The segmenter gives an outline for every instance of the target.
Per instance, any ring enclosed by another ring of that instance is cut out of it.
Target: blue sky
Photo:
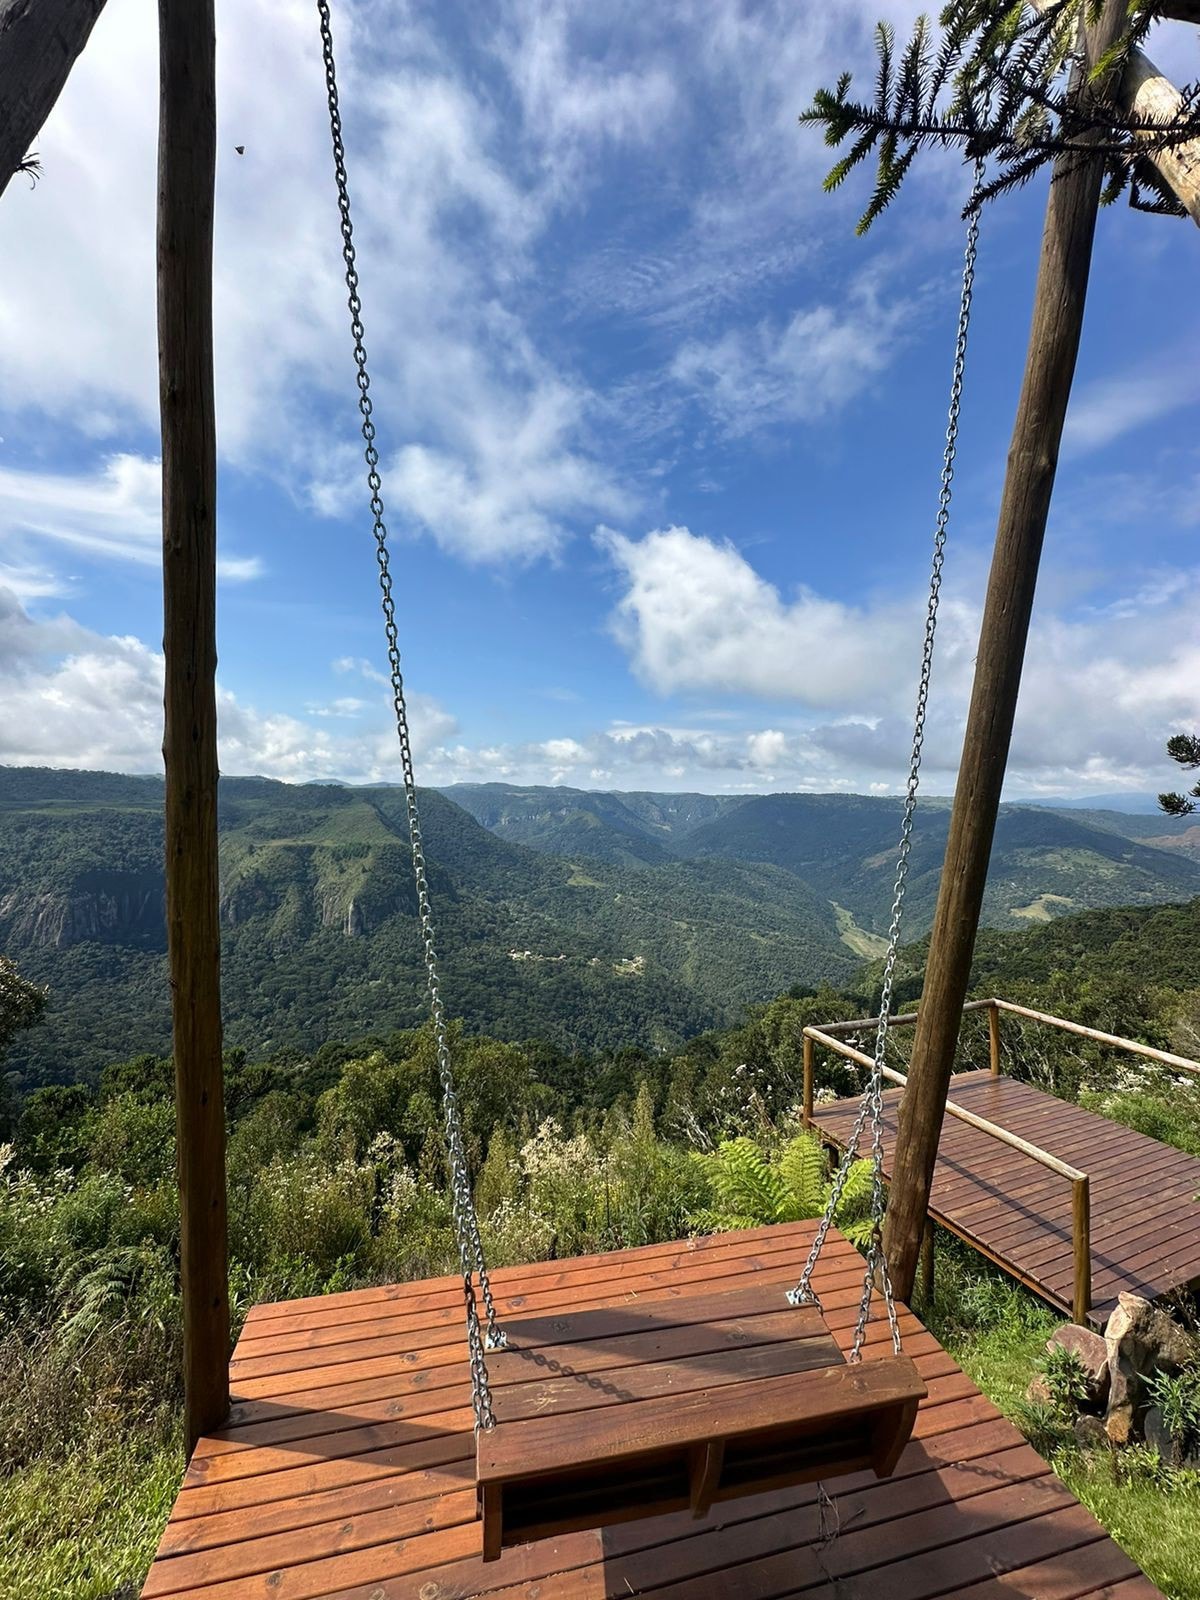
[[[871,70],[870,24],[882,13],[906,29],[918,7],[891,0],[812,4],[446,4],[343,0],[335,12],[365,307],[420,780],[564,782],[593,787],[895,791],[903,781],[956,311],[965,175],[952,159],[931,157],[865,242],[853,236],[867,178],[830,198],[820,188],[830,155],[796,114],[843,67]],[[0,761],[156,770],[161,714],[153,270],[156,54],[153,0],[111,0],[38,146],[46,173],[35,189],[14,180],[0,210]],[[221,28],[216,302],[220,480],[222,770],[301,778],[395,779],[370,528],[365,506],[315,17],[307,3],[225,0]],[[1193,226],[1113,208],[1102,216],[1084,339],[1010,772],[1013,795],[1147,790],[1165,782],[1163,740],[1200,722],[1200,315],[1194,307],[1200,240]],[[931,790],[952,787],[992,531],[1023,358],[1045,182],[989,209],[984,226],[927,772]],[[1163,27],[1150,50],[1179,82],[1197,71],[1189,29]]]

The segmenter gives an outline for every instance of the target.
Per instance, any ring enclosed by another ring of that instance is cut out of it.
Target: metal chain
[[[442,998],[426,866],[418,806],[382,496],[382,484],[371,396],[336,75],[329,0],[317,0],[349,309],[357,377],[358,398],[385,629],[392,696],[398,736],[425,971],[443,1105],[445,1133],[451,1181],[452,1214],[464,1292],[476,1428],[489,1429],[494,1423],[484,1348],[502,1348],[506,1339],[499,1329],[472,1195],[465,1153],[460,1107],[454,1078]],[[485,1308],[487,1335],[482,1334],[475,1288],[476,1277]]]
[[[886,956],[883,969],[873,1065],[851,1133],[799,1283],[787,1296],[792,1304],[821,1304],[811,1285],[812,1276],[841,1198],[868,1120],[872,1130],[871,1234],[850,1361],[860,1360],[876,1279],[882,1288],[894,1351],[900,1352],[901,1340],[890,1274],[883,1246],[883,1224],[886,1202],[883,1172],[883,1077],[911,851],[950,511],[978,242],[980,210],[974,203],[985,183],[985,162],[976,158],[973,196],[968,220],[945,444],[940,480],[921,665]]]

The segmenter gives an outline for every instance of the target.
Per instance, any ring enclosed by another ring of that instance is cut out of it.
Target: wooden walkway
[[[949,1096],[964,1107],[1089,1174],[1091,1197],[1092,1323],[1102,1326],[1122,1290],[1153,1298],[1200,1282],[1200,1160],[1028,1085],[984,1071],[956,1075]],[[944,1123],[931,1199],[931,1213],[936,1220],[1065,1312],[1070,1309],[1073,1279],[1071,1185],[1029,1157],[949,1116]],[[814,1121],[829,1140],[844,1144],[859,1102],[843,1101],[816,1109]],[[885,1092],[884,1166],[890,1174],[901,1088]]]
[[[822,1503],[815,1485],[770,1491],[722,1506],[701,1522],[682,1512],[510,1549],[497,1562],[482,1563],[473,1478],[472,1417],[461,1322],[461,1288],[445,1279],[254,1308],[230,1369],[237,1400],[230,1426],[199,1443],[144,1589],[146,1597],[193,1596],[200,1600],[468,1600],[609,1600],[652,1593],[659,1600],[921,1600],[962,1595],[974,1600],[1154,1600],[1157,1591],[910,1313],[901,1312],[905,1346],[930,1390],[894,1477],[880,1482],[867,1472],[837,1480],[833,1500]],[[495,1273],[500,1316],[630,1305],[639,1296],[690,1295],[795,1282],[816,1225],[803,1223]],[[830,1328],[848,1346],[861,1280],[861,1259],[835,1233],[815,1278]],[[753,1317],[735,1350],[713,1351],[712,1382],[736,1378],[756,1345]],[[866,1358],[891,1350],[885,1329],[875,1323]]]

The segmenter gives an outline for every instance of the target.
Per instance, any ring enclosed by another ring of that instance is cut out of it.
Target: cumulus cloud
[[[682,721],[567,727],[550,737],[503,744],[462,737],[456,719],[434,701],[417,696],[410,705],[420,782],[503,781],[617,788],[897,792],[903,784],[910,736],[909,694],[901,687],[919,631],[920,609],[915,603],[893,642],[869,610],[852,618],[867,643],[858,665],[858,694],[820,704],[808,679],[804,695],[786,694],[787,679],[773,680],[771,713],[752,703],[763,660],[753,645],[757,613],[744,600],[731,629],[751,641],[743,655],[717,650],[730,676],[717,683],[710,652],[672,655],[677,686],[739,692],[737,710],[711,710]],[[1192,622],[1200,602],[1200,569],[1144,583],[1108,607],[1040,615],[1031,640],[1009,769],[1009,792],[1031,796],[1152,787],[1167,732],[1200,726],[1200,645]],[[160,767],[162,657],[137,638],[97,634],[66,615],[36,616],[10,592],[0,588],[0,762],[148,771]],[[225,689],[219,695],[221,770],[302,780],[395,781],[398,764],[385,687],[369,662],[344,657],[335,666],[370,686],[370,692],[311,704],[305,717],[256,707]],[[924,772],[926,792],[945,793],[952,788],[970,680],[970,646],[964,657],[938,663]],[[829,652],[821,627],[848,623],[841,611],[815,612],[816,596],[788,605],[767,585],[749,595],[766,609],[762,653],[784,648],[788,627],[802,626],[806,645],[796,664],[820,664]],[[960,601],[953,631],[973,640],[979,616]],[[693,661],[693,681],[682,676]]]
[[[618,571],[623,590],[612,624],[639,677],[660,693],[717,691],[794,702],[814,708],[881,714],[910,700],[919,656],[921,600],[913,595],[854,606],[801,587],[789,598],[761,577],[733,544],[713,541],[682,527],[669,527],[634,540],[606,529],[597,537]],[[960,665],[974,644],[970,615],[949,599],[942,614],[942,664]]]
[[[136,637],[100,635],[65,614],[35,617],[11,591],[0,587],[0,764],[60,766],[141,772],[161,769],[163,657]],[[367,703],[344,700],[309,714],[361,719],[363,726],[345,734],[289,714],[261,711],[221,688],[218,694],[220,760],[223,772],[259,774],[294,781],[336,777],[350,781],[396,781],[399,769],[396,737],[383,696],[375,701],[373,718],[360,717]],[[455,733],[457,721],[431,699],[415,695],[409,703],[414,746],[419,756]]]
[[[791,706],[787,719],[802,726],[706,734],[690,759],[698,770],[712,754],[749,761],[811,788],[807,775],[838,788],[903,778],[921,636],[922,596],[884,597],[854,607],[804,589],[787,598],[760,576],[736,548],[672,527],[632,540],[608,531],[599,537],[623,585],[612,626],[639,676],[660,694],[728,695]],[[1166,733],[1200,725],[1200,646],[1194,622],[1200,603],[1200,569],[1162,569],[1143,575],[1125,594],[1096,607],[1076,600],[1065,610],[1040,608],[1034,620],[1010,763],[1010,784],[1028,793],[1146,786],[1161,763]],[[926,771],[951,783],[962,736],[979,624],[979,603],[951,591],[943,596],[927,741]]]

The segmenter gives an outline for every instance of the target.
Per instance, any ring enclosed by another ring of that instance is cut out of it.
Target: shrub
[[[818,1217],[824,1212],[829,1196],[825,1156],[818,1140],[808,1133],[789,1139],[773,1160],[758,1143],[745,1136],[722,1142],[714,1156],[694,1155],[693,1164],[707,1177],[710,1193],[709,1204],[695,1211],[690,1220],[696,1231],[726,1231]],[[834,1221],[855,1242],[862,1242],[870,1233],[869,1207],[872,1182],[871,1163],[859,1160],[851,1166]]]

